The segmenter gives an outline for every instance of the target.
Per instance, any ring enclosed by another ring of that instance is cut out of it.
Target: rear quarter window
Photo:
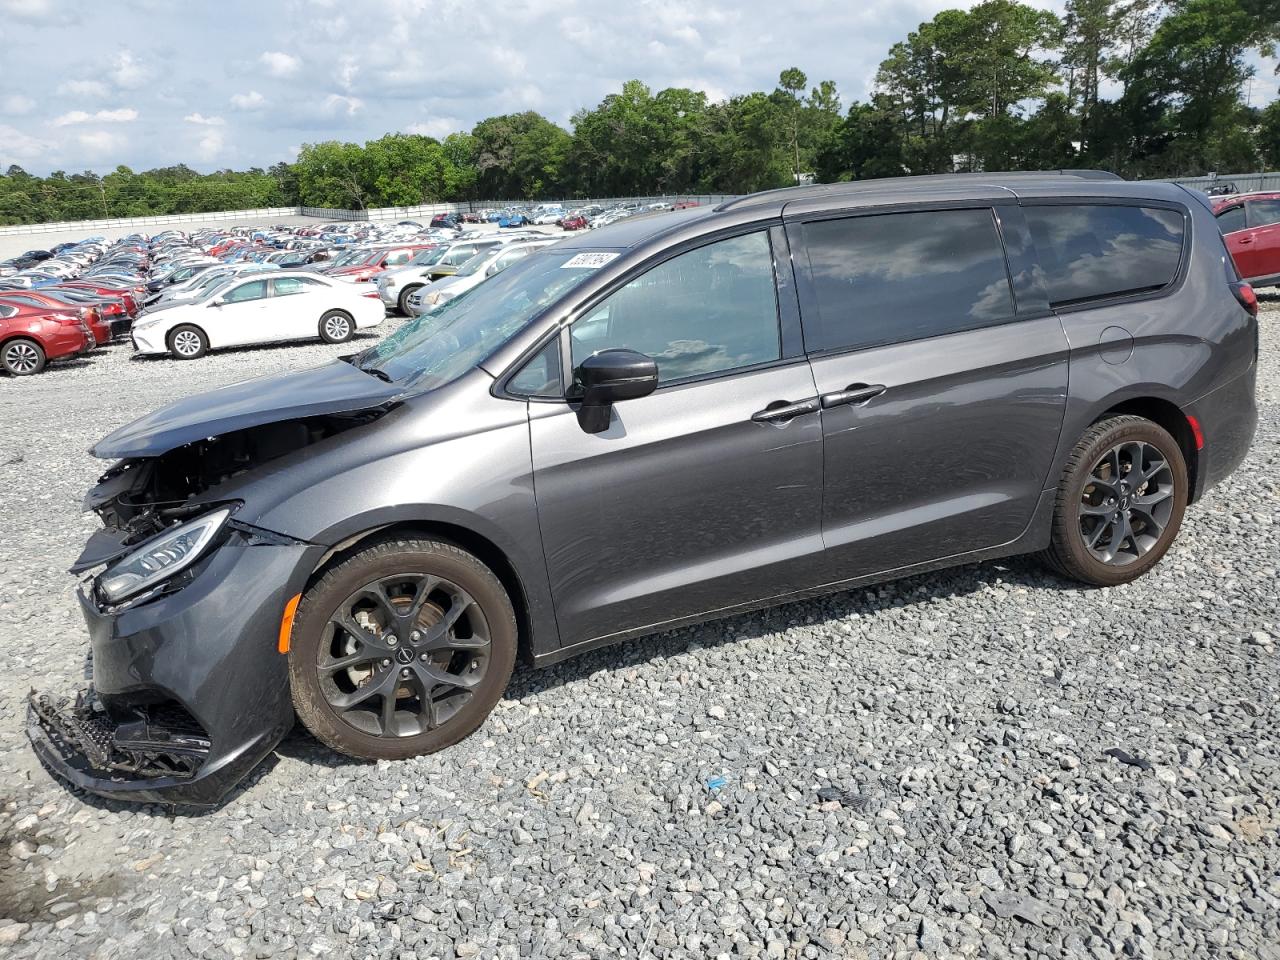
[[[1050,306],[1062,306],[1129,295],[1157,292],[1170,284],[1177,276],[1184,248],[1185,216],[1176,210],[1146,206],[1095,204],[1028,206],[1024,210],[1043,271]]]

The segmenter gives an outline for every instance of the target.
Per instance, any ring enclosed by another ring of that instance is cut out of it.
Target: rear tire
[[[0,351],[0,367],[13,376],[27,376],[40,373],[46,367],[47,359],[45,351],[37,342],[24,338],[15,338],[4,344]]]
[[[425,540],[390,540],[375,544],[336,565],[306,591],[297,609],[288,654],[292,698],[298,718],[317,739],[342,754],[367,759],[402,759],[439,751],[464,739],[479,728],[505,691],[517,653],[517,629],[512,603],[498,578],[478,558],[450,543]]]
[[[1069,457],[1059,485],[1055,504],[1050,547],[1040,555],[1048,565],[1069,578],[1098,586],[1112,586],[1136,580],[1159,562],[1176,538],[1187,504],[1189,485],[1186,464],[1181,448],[1167,431],[1145,418],[1129,415],[1109,417],[1088,428]]]
[[[204,356],[209,347],[207,337],[201,329],[193,325],[185,324],[172,329],[167,338],[167,345],[170,352],[177,360],[193,360]]]
[[[335,344],[348,341],[353,337],[355,329],[353,318],[346,311],[334,309],[325,312],[321,317],[319,323],[319,335],[326,343]]]

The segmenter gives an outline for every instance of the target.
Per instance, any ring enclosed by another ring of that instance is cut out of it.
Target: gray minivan
[[[518,655],[540,665],[619,640],[810,594],[1005,555],[1037,552],[1065,576],[1101,587],[1133,580],[1158,562],[1176,535],[1186,508],[1241,463],[1255,431],[1256,299],[1237,277],[1205,200],[1181,187],[1081,173],[931,177],[797,188],[623,222],[542,250],[367,350],[319,368],[267,377],[179,401],[110,434],[92,452],[114,462],[85,501],[105,522],[74,567],[93,648],[93,685],[73,703],[33,695],[27,729],[53,772],[100,795],[212,805],[275,746],[297,717],[326,745],[360,758],[404,758],[450,746],[477,729],[502,694]]]

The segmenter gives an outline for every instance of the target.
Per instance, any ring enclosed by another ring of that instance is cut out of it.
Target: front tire
[[[1114,416],[1090,426],[1069,457],[1058,489],[1050,546],[1041,556],[1050,566],[1066,576],[1095,586],[1113,586],[1137,579],[1158,563],[1176,538],[1188,501],[1189,484],[1185,459],[1179,445],[1169,433],[1155,423],[1137,416]]]
[[[449,543],[423,540],[391,540],[373,545],[333,567],[303,595],[295,619],[288,657],[293,704],[301,721],[316,738],[341,754],[367,759],[402,759],[435,752],[459,742],[479,728],[505,690],[516,659],[517,631],[512,603],[498,578],[477,557]]]
[[[179,360],[193,360],[203,356],[208,350],[209,345],[207,337],[202,330],[193,325],[185,324],[173,329],[168,335],[167,344],[170,353]]]
[[[27,376],[40,373],[46,367],[47,359],[45,351],[37,342],[22,337],[8,341],[0,350],[0,367],[13,376]]]
[[[326,343],[335,344],[348,341],[353,337],[355,328],[353,318],[345,310],[328,310],[321,316],[319,324],[319,335]]]

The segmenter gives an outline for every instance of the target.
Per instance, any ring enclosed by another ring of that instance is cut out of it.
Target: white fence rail
[[[299,216],[300,210],[296,207],[277,207],[248,210],[220,211],[201,213],[161,215],[142,217],[56,222],[9,226],[0,226],[0,237],[5,236],[83,231],[88,235],[106,229],[180,225],[186,223],[243,220],[262,220],[287,216]]]

